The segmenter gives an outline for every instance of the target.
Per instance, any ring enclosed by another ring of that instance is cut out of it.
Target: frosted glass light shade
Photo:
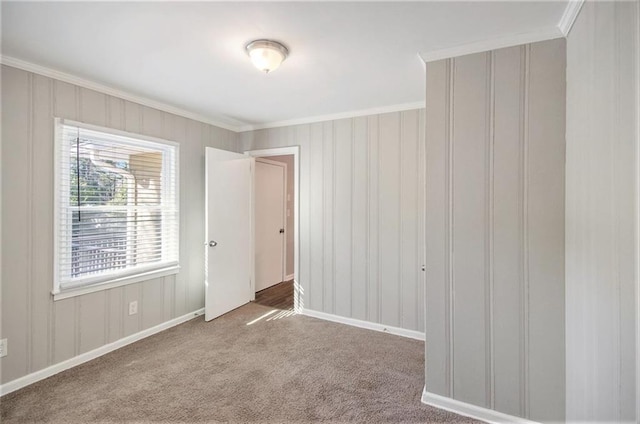
[[[287,48],[283,45],[277,42],[269,40],[256,40],[249,43],[246,47],[247,52],[250,57],[253,64],[261,71],[268,73],[278,68],[282,62],[286,59],[288,52]]]

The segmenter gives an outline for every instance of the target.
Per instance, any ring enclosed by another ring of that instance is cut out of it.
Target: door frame
[[[284,236],[285,237],[282,243],[281,281],[281,282],[285,281],[284,279],[287,274],[286,271],[288,265],[287,260],[287,239],[288,232],[287,217],[286,213],[287,209],[287,200],[288,170],[288,166],[286,163],[267,159],[264,157],[255,157],[255,163],[260,162],[265,164],[284,168],[283,183],[283,196],[282,211],[283,221],[281,224],[285,231]],[[257,275],[256,278],[252,280],[252,287],[255,296],[255,280],[257,280]],[[254,216],[254,222],[256,222],[254,226],[254,232],[257,227],[257,223]],[[255,180],[254,183],[254,200],[256,195],[255,188]],[[254,254],[257,246],[254,245]],[[255,241],[255,233],[253,238]],[[257,169],[255,173],[257,174]]]
[[[299,268],[300,250],[300,215],[299,211],[300,191],[300,145],[292,146],[245,151],[244,154],[253,157],[263,157],[289,155],[293,155],[294,159],[294,260],[294,310],[299,313],[303,308],[304,303],[303,300],[302,282],[300,280]],[[252,278],[252,292],[255,300],[255,279],[256,278]],[[252,239],[255,243],[255,226],[252,230],[253,235]],[[254,270],[252,274],[255,277],[255,262],[254,265]]]

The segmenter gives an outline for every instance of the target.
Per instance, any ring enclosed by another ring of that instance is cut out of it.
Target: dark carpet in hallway
[[[0,398],[2,423],[110,423],[137,422],[141,423],[270,422],[364,422],[368,423],[427,422],[473,422],[477,421],[420,404],[424,378],[424,344],[418,341],[324,321],[254,304],[249,304],[208,323],[200,317]]]

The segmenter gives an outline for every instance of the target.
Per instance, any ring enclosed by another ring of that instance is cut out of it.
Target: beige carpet
[[[284,312],[254,304],[250,304],[208,323],[200,317],[0,398],[1,419],[4,424],[53,422],[60,423],[172,422],[189,423],[220,422],[368,422],[476,422],[470,419],[422,405],[420,400],[424,379],[424,346],[422,342],[297,315],[283,316]]]

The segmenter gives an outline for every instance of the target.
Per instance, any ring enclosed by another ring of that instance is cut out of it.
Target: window
[[[177,272],[178,266],[178,233],[179,229],[177,180],[178,146],[174,143],[137,136],[63,120],[56,120],[56,193],[55,270],[54,297],[61,298],[115,286]]]

